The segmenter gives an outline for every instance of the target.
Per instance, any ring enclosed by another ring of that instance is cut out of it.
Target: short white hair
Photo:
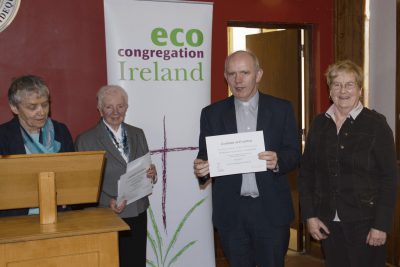
[[[104,97],[108,94],[111,94],[115,92],[119,92],[121,93],[126,104],[128,105],[128,95],[127,93],[121,86],[117,85],[105,85],[101,87],[97,93],[97,105],[99,109],[102,109],[103,105],[103,101]]]

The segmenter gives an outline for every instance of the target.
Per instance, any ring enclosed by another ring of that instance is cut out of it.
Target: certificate
[[[153,184],[151,180],[147,176],[147,170],[151,163],[150,153],[149,153],[128,163],[127,168],[127,172],[120,176],[118,183],[118,191],[117,204],[119,205],[122,201],[126,200],[128,205],[129,204],[135,201],[152,193]]]
[[[206,137],[206,142],[210,175],[212,177],[225,175],[247,173],[254,172],[267,171],[266,161],[258,159],[258,153],[265,151],[265,146],[264,142],[263,131],[257,131],[255,132],[248,132],[232,134],[212,136]]]

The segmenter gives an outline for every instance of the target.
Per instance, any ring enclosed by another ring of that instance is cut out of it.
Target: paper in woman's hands
[[[127,201],[127,205],[135,201],[152,193],[153,185],[151,179],[148,178],[146,172],[149,167],[150,167],[151,161],[150,153],[149,153],[128,163],[127,170],[125,174],[121,175],[118,184],[118,192],[117,203],[118,205],[125,200]]]

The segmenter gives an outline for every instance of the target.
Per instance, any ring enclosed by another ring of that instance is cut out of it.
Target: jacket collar
[[[258,106],[257,125],[257,130],[262,130],[268,128],[271,120],[271,115],[272,113],[270,109],[271,108],[268,102],[268,96],[264,94],[259,92]],[[227,107],[223,115],[224,126],[227,133],[237,133],[237,126],[236,121],[235,106],[234,102],[235,102],[234,96],[230,96],[227,101]]]
[[[259,94],[259,100],[258,105],[259,105],[258,109],[257,122],[257,130],[261,130],[266,129],[269,127],[272,115],[271,106],[268,102],[269,101],[267,95],[260,93]]]
[[[225,129],[227,133],[237,133],[237,129],[236,118],[234,100],[234,96],[230,96],[228,99],[227,107],[224,113],[223,114],[223,120]]]
[[[107,127],[103,121],[103,119],[101,119],[96,128],[99,133],[99,141],[103,146],[105,150],[124,166],[128,165],[127,164],[123,157],[121,155],[119,151],[115,146],[112,141],[105,127]],[[131,142],[129,139],[129,144]],[[128,137],[129,138],[129,134]]]
[[[347,117],[350,118],[352,118],[354,120],[356,119],[363,109],[363,105],[362,105],[361,101],[359,101],[356,107],[353,108],[349,113]],[[328,109],[325,114],[325,116],[334,120],[335,122],[335,118],[336,108],[334,104],[332,104]]]

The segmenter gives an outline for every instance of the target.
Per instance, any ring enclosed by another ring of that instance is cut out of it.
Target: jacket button
[[[344,146],[342,145],[340,145],[340,149],[344,149]]]
[[[348,135],[347,131],[346,133],[344,133],[345,136],[349,136]]]

